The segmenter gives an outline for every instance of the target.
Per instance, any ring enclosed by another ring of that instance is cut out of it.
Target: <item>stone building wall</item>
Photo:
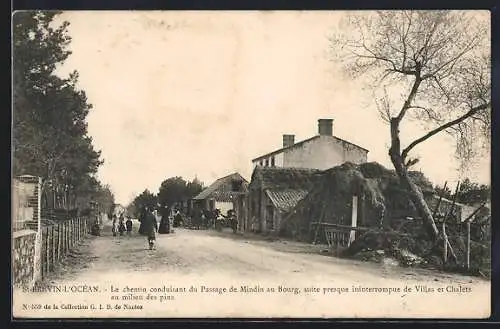
[[[31,230],[21,230],[13,233],[12,263],[12,283],[16,286],[33,286],[35,279],[35,254],[36,232]]]

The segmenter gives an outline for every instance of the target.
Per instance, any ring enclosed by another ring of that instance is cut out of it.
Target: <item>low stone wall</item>
[[[29,286],[33,284],[35,271],[35,255],[36,231],[30,230],[21,230],[13,233],[12,266],[13,271],[12,274],[13,285],[18,286]]]

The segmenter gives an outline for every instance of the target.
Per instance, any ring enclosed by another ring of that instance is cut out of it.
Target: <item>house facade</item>
[[[359,164],[367,162],[368,150],[362,147],[339,138],[333,135],[333,119],[318,119],[318,134],[308,139],[295,143],[295,136],[289,134],[283,135],[283,146],[282,148],[253,159],[252,162],[253,166],[291,168],[308,168],[324,170],[340,165],[346,162],[351,162],[355,164]]]
[[[234,173],[218,179],[213,183],[192,199],[192,206],[205,210],[210,210],[219,209],[224,215],[229,210],[234,209],[234,204],[238,197],[247,193],[248,189],[248,181],[238,173]]]
[[[309,191],[319,178],[321,171],[316,169],[302,168],[292,168],[266,167],[256,166],[253,172],[251,180],[247,199],[248,205],[248,212],[247,221],[244,225],[246,231],[277,233],[280,226],[280,222],[296,205],[301,200],[307,195]]]

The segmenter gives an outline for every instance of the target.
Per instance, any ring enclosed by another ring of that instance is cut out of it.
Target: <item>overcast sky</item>
[[[282,143],[282,134],[296,134],[296,142],[317,134],[317,118],[334,118],[334,135],[369,149],[368,161],[376,161],[391,167],[388,157],[389,129],[379,118],[373,102],[358,82],[344,78],[338,65],[328,60],[328,35],[335,31],[343,12],[110,12],[65,12],[61,18],[69,21],[72,53],[63,70],[79,70],[80,84],[94,107],[88,117],[89,132],[106,162],[99,170],[100,179],[111,186],[118,202],[126,204],[146,188],[156,193],[163,179],[177,175],[188,179],[199,178],[207,185],[217,178],[237,171],[250,180],[252,167],[251,159],[280,147]],[[455,181],[459,178],[451,140],[444,136],[437,136],[416,148],[413,154],[421,156],[419,168],[434,182]],[[468,176],[481,182],[490,183],[489,157],[485,158]],[[418,125],[407,122],[403,127],[403,142],[423,134]]]

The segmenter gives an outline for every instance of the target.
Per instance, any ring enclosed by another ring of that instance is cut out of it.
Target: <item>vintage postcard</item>
[[[491,98],[490,12],[484,11],[408,11],[20,11],[13,14],[13,64],[12,293],[14,318],[417,318],[488,318],[491,312],[491,237],[490,158]]]

